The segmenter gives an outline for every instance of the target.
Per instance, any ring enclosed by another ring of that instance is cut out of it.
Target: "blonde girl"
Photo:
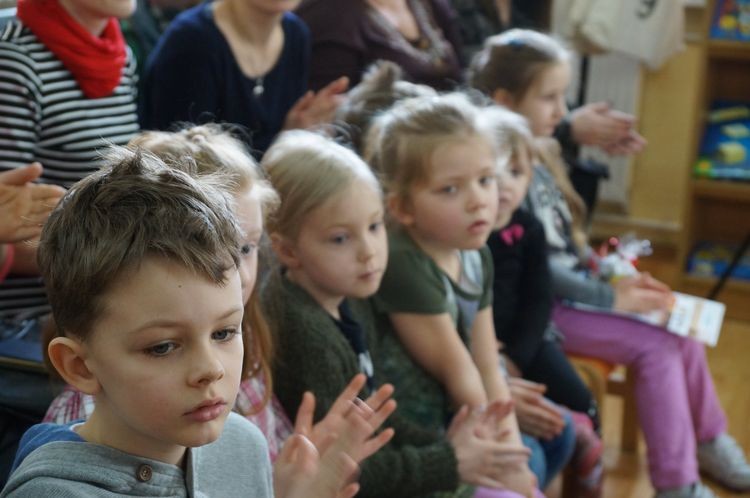
[[[454,94],[402,101],[378,118],[369,137],[367,156],[372,166],[382,173],[389,214],[394,222],[389,239],[389,263],[374,302],[378,316],[384,375],[396,386],[396,397],[401,408],[414,421],[435,429],[443,429],[455,407],[466,405],[477,409],[493,402],[510,400],[510,394],[498,362],[498,346],[493,327],[491,302],[492,270],[491,256],[484,246],[496,220],[498,192],[495,175],[498,161],[507,159],[507,154],[496,149],[492,134],[492,124],[496,114],[490,109],[476,108],[465,96]],[[533,481],[526,465],[521,470],[506,477],[506,484],[526,496],[532,493]],[[501,422],[509,442],[521,442],[515,415],[511,414]]]
[[[639,421],[647,443],[650,476],[659,498],[710,498],[716,496],[700,483],[699,468],[732,489],[750,490],[750,470],[742,450],[727,433],[726,418],[715,392],[702,345],[692,340],[673,335],[651,325],[613,314],[609,310],[644,312],[668,306],[672,296],[667,286],[645,274],[621,280],[614,285],[598,280],[585,271],[589,249],[582,226],[583,212],[582,203],[570,185],[559,157],[549,152],[537,155],[534,179],[528,195],[528,204],[544,226],[550,257],[553,292],[557,298],[601,307],[603,312],[582,311],[567,305],[557,305],[552,318],[565,337],[564,348],[571,353],[601,358],[609,362],[627,364],[635,373]],[[547,139],[566,111],[564,98],[570,77],[568,54],[563,46],[547,35],[527,30],[513,30],[488,39],[484,48],[473,60],[470,79],[473,86],[487,94],[496,102],[525,116],[535,137]]]
[[[286,132],[266,153],[262,164],[281,199],[281,206],[269,222],[269,230],[281,268],[271,276],[263,295],[264,309],[278,341],[277,356],[274,366],[275,392],[288,413],[295,414],[302,391],[313,391],[319,402],[316,418],[320,416],[352,375],[362,371],[370,379],[365,394],[379,384],[380,358],[376,347],[371,312],[366,298],[377,291],[387,260],[386,232],[383,223],[384,209],[379,185],[369,168],[356,154],[331,140],[308,132]],[[475,434],[481,417],[465,417],[455,424],[448,440],[410,424],[396,413],[388,423],[397,430],[394,441],[362,464],[360,497],[421,496],[441,491],[451,496],[470,496],[474,489],[458,483],[478,484],[499,481],[508,469],[526,458],[525,449],[518,447],[505,448],[490,435],[480,438]],[[487,426],[504,414],[497,412],[486,420]]]

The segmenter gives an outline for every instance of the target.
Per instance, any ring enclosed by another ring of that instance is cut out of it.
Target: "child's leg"
[[[476,489],[473,498],[524,498],[520,494],[507,490],[501,490],[481,487]],[[545,498],[541,491],[535,490],[534,498]]]
[[[598,409],[590,391],[578,374],[563,351],[559,341],[544,340],[541,344],[536,356],[524,373],[524,378],[543,384],[547,386],[545,396],[554,402],[577,412],[586,413],[592,420],[597,431],[599,426]]]
[[[557,305],[554,312],[554,321],[566,337],[564,347],[567,351],[600,358],[613,363],[624,363],[634,370],[636,378],[636,397],[639,419],[648,447],[649,466],[652,483],[658,489],[672,489],[699,481],[696,457],[696,441],[694,435],[692,395],[687,393],[700,378],[705,389],[705,379],[710,379],[705,362],[696,358],[694,350],[689,350],[690,374],[686,370],[683,339],[641,322],[611,314],[583,311]],[[706,405],[712,414],[718,404],[713,390],[704,389],[700,396],[694,396],[700,414]]]
[[[699,443],[709,441],[727,430],[727,419],[718,399],[710,372],[708,368],[705,353],[705,347],[700,343],[691,339],[687,339],[682,342],[683,361],[685,368],[685,374],[691,411],[696,437]]]
[[[536,476],[539,487],[543,489],[547,482],[547,461],[545,452],[538,440],[532,436],[522,433],[521,435],[523,444],[529,449],[531,453],[529,459],[528,466],[532,473]]]
[[[574,424],[570,414],[566,411],[564,415],[565,421],[565,426],[562,432],[556,437],[548,441],[539,438],[538,443],[544,452],[546,463],[546,470],[545,481],[538,484],[541,489],[546,489],[549,484],[569,461],[575,448],[576,442],[576,432]]]

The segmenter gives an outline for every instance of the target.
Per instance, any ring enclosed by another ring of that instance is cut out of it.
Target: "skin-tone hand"
[[[559,408],[542,396],[546,390],[546,386],[516,377],[512,377],[507,380],[515,403],[516,413],[520,429],[525,433],[540,439],[550,440],[561,433],[565,425],[565,421]]]
[[[461,408],[452,421],[446,436],[454,448],[458,465],[458,473],[462,482],[474,485],[515,491],[524,496],[531,497],[537,482],[528,469],[529,450],[519,444],[502,442],[504,434],[494,432],[499,425],[499,420],[507,416],[510,411],[507,405],[498,402],[490,405],[485,411],[475,410],[471,411],[465,406]]]
[[[0,173],[0,241],[7,243],[18,242],[35,238],[40,234],[42,226],[62,196],[66,191],[60,187],[52,185],[29,183],[39,178],[42,172],[42,166],[37,162],[24,167]]]
[[[352,440],[352,446],[345,451],[357,462],[364,460],[386,444],[394,435],[393,429],[388,428],[376,435],[372,436],[396,408],[396,402],[390,399],[393,393],[393,387],[389,384],[384,385],[363,402],[356,397],[366,383],[366,377],[361,373],[354,377],[332,405],[323,419],[313,426],[313,416],[315,409],[315,399],[312,393],[306,392],[300,405],[295,422],[295,433],[306,436],[321,452],[325,452],[329,446],[345,433],[348,428],[348,418],[359,417],[368,422],[369,432],[363,441]]]
[[[356,397],[366,382],[365,375],[356,375],[333,404],[324,418],[317,424],[312,424],[315,407],[315,398],[310,392],[305,393],[295,421],[295,433],[284,446],[274,466],[274,487],[276,496],[284,498],[310,497],[317,498],[352,498],[359,490],[359,485],[355,482],[359,462],[373,454],[388,442],[395,432],[388,428],[377,435],[372,435],[396,408],[396,402],[390,399],[394,389],[389,385],[383,386],[365,401],[360,401]]]
[[[274,464],[273,475],[274,495],[280,498],[303,498],[307,497],[320,498],[352,498],[359,490],[359,486],[354,480],[358,470],[357,464],[345,453],[331,449],[321,456],[316,447],[304,435],[294,434],[285,443]]]
[[[349,81],[346,76],[335,80],[317,92],[309,91],[302,96],[287,113],[284,129],[305,129],[332,122],[336,111],[346,98],[345,93],[348,89]]]
[[[641,273],[635,276],[623,278],[619,280],[613,285],[615,292],[615,298],[613,306],[615,310],[627,312],[644,313],[660,310],[666,310],[672,305],[674,298],[670,289],[667,285],[655,279],[647,273]]]
[[[610,105],[605,102],[597,102],[582,106],[571,113],[570,119],[573,139],[578,143],[582,145],[598,146],[610,155],[628,155],[640,152],[646,146],[646,140],[634,130],[637,118],[626,113],[611,109]]]

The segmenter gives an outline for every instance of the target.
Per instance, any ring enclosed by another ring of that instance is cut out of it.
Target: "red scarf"
[[[71,72],[84,94],[89,98],[99,98],[111,95],[121,80],[122,72],[126,62],[126,54],[125,43],[118,22],[115,18],[110,18],[100,38],[94,36],[82,26],[59,4],[58,0],[18,0],[17,14],[20,19],[52,53],[56,55],[67,69]]]

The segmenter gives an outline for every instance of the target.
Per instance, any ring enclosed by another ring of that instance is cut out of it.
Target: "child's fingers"
[[[329,410],[329,412],[343,416],[351,410],[352,406],[352,402],[363,388],[366,382],[366,376],[363,374],[356,374],[336,399]]]
[[[394,387],[390,384],[384,384],[375,392],[367,398],[366,403],[374,410],[378,410],[384,403],[390,399],[394,392]]]
[[[306,436],[310,436],[313,425],[313,418],[315,407],[315,397],[311,392],[307,391],[304,394],[296,416],[294,430],[296,434],[300,434]]]
[[[393,437],[395,433],[394,429],[388,428],[378,434],[374,437],[365,442],[359,455],[357,455],[359,461],[362,461],[375,453],[388,443]]]

